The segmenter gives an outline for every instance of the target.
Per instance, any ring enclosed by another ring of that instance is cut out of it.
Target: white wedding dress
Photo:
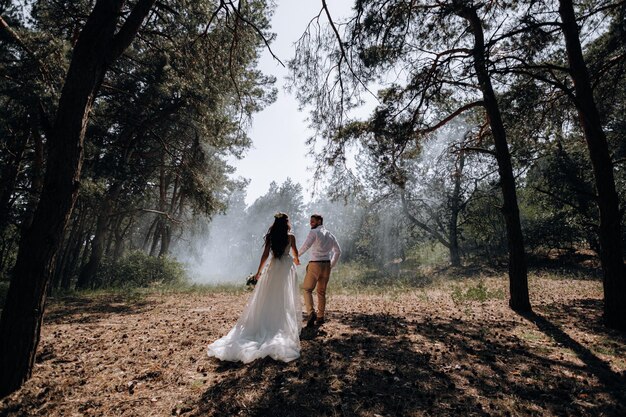
[[[302,326],[301,314],[302,308],[295,266],[287,245],[284,253],[279,259],[271,255],[269,263],[262,272],[253,292],[236,324],[227,335],[219,339],[208,346],[208,355],[225,361],[240,361],[248,363],[260,358],[268,356],[276,360],[287,362],[297,359],[300,355],[300,342],[299,337]]]

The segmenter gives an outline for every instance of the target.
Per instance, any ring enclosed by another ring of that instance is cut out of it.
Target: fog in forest
[[[282,211],[289,213],[294,232],[301,242],[308,230],[308,219],[305,213],[301,186],[288,179],[284,184],[271,183],[269,191],[247,207],[245,203],[245,190],[237,190],[230,196],[225,213],[216,215],[211,221],[199,220],[197,227],[191,228],[189,233],[183,238],[173,254],[179,260],[185,264],[189,275],[194,283],[223,283],[244,282],[247,275],[256,272],[263,247],[263,237],[272,223],[275,212]]]
[[[191,280],[196,283],[233,283],[244,282],[247,275],[256,272],[263,246],[263,237],[273,220],[274,213],[281,211],[288,213],[299,247],[303,242],[309,230],[308,222],[310,213],[321,213],[325,219],[325,226],[336,235],[342,247],[342,263],[360,262],[375,266],[382,272],[396,271],[403,266],[408,252],[421,244],[431,244],[434,238],[409,221],[401,202],[399,188],[379,176],[368,156],[361,153],[358,172],[352,172],[355,192],[342,194],[330,181],[322,195],[315,196],[309,204],[303,203],[303,187],[289,179],[282,184],[272,183],[266,193],[247,207],[245,203],[245,189],[234,192],[230,197],[227,210],[210,221],[200,220],[180,241],[172,255],[185,264]],[[443,214],[449,198],[450,172],[454,164],[455,146],[468,128],[465,124],[456,123],[421,143],[420,150],[413,159],[405,161],[408,174],[405,195],[412,216],[419,217],[423,223],[436,225],[441,220],[432,214]],[[487,164],[475,164],[474,171],[487,169]],[[304,265],[308,260],[308,254],[301,258]]]

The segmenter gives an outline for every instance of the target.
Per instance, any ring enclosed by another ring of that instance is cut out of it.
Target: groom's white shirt
[[[303,255],[311,247],[311,257],[310,261],[331,261],[331,268],[335,266],[337,263],[341,254],[341,249],[334,235],[325,229],[323,225],[321,225],[311,230],[299,251],[299,255]]]

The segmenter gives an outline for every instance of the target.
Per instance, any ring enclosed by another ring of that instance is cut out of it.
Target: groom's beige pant
[[[309,262],[306,269],[306,273],[302,287],[304,291],[304,296],[305,308],[307,315],[314,311],[313,308],[313,298],[312,293],[314,289],[316,289],[318,301],[318,308],[317,315],[319,318],[323,318],[325,313],[326,297],[326,290],[331,271],[330,262]]]

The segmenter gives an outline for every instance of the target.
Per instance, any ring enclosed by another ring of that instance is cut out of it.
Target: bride
[[[256,276],[257,284],[236,324],[227,335],[208,345],[208,355],[223,360],[248,363],[262,357],[269,356],[276,360],[287,362],[297,359],[300,355],[300,344],[299,335],[302,327],[301,318],[302,310],[295,265],[299,265],[298,253],[294,234],[290,233],[291,227],[287,214],[278,212],[274,217],[274,222],[265,236],[264,249]],[[263,267],[271,253],[270,263],[264,269]],[[293,259],[289,253],[289,249],[293,251]]]

